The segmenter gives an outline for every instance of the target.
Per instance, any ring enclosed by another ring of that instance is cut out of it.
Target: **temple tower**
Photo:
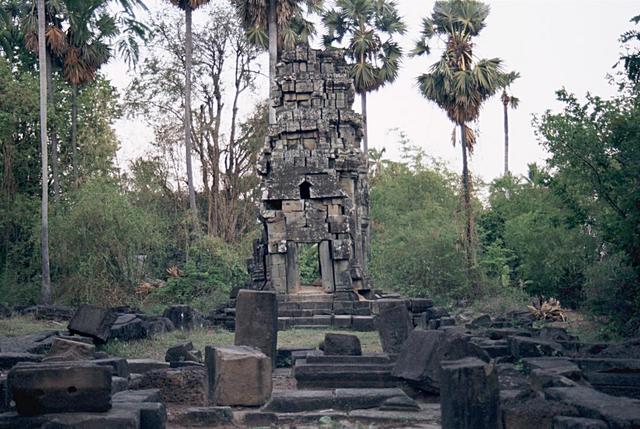
[[[284,52],[278,65],[273,100],[276,110],[277,123],[271,127],[261,157],[258,170],[262,177],[263,193],[259,217],[264,227],[263,238],[256,243],[252,265],[254,287],[261,289],[273,289],[282,294],[314,291],[334,294],[336,300],[348,300],[357,298],[354,292],[370,289],[367,268],[368,195],[367,162],[359,147],[363,133],[361,116],[352,110],[355,94],[353,83],[342,52],[338,50],[320,51],[302,45],[293,50]],[[302,284],[298,256],[303,245],[310,246],[318,253],[319,279],[310,285]]]

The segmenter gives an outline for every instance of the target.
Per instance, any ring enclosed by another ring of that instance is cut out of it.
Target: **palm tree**
[[[315,30],[311,22],[304,19],[304,12],[313,13],[320,13],[323,9],[324,0],[232,0],[241,18],[249,40],[262,47],[268,47],[269,55],[269,70],[270,96],[273,89],[279,52],[279,47],[290,47],[296,43],[302,41],[306,42],[310,36],[314,34]],[[274,124],[276,120],[275,115],[275,110],[270,102],[269,113],[269,123]]]
[[[502,93],[501,100],[503,104],[504,126],[505,151],[504,152],[504,175],[509,174],[509,134],[508,111],[509,106],[513,109],[517,108],[519,104],[519,99],[507,93],[507,89],[509,85],[518,78],[521,76],[516,72],[512,72],[507,75],[507,81]]]
[[[383,147],[382,149],[377,149],[375,148],[369,149],[369,162],[370,166],[369,169],[369,173],[372,182],[381,174],[383,169],[388,162],[388,161],[384,159],[384,155],[387,149]]]
[[[77,128],[78,106],[78,91],[80,87],[94,80],[97,72],[101,66],[107,63],[111,56],[111,52],[108,41],[119,33],[115,18],[107,13],[105,0],[84,0],[80,1],[68,1],[67,13],[69,24],[66,34],[66,48],[60,56],[62,61],[63,75],[72,88],[71,109],[71,139],[70,143],[72,158],[73,184],[78,187],[79,177],[79,169],[77,157]]]
[[[52,292],[50,278],[48,220],[48,161],[47,138],[47,72],[46,68],[45,5],[45,0],[38,0],[37,5],[38,27],[38,50],[39,66],[40,88],[40,112],[41,168],[41,186],[42,190],[41,199],[41,250],[42,276],[41,301],[45,304],[51,304]]]
[[[474,241],[473,214],[471,202],[472,186],[468,165],[468,153],[472,153],[475,142],[475,136],[468,123],[476,120],[485,101],[506,85],[508,74],[503,72],[501,59],[496,58],[475,60],[473,53],[473,38],[484,28],[486,19],[489,13],[489,6],[477,0],[449,0],[436,2],[431,16],[424,19],[420,39],[417,43],[412,55],[430,54],[430,41],[435,38],[445,40],[445,46],[439,60],[429,68],[429,72],[418,77],[420,90],[424,97],[435,103],[446,112],[450,120],[460,129],[463,164],[462,178],[463,190],[463,206],[465,217],[464,246],[469,274],[474,278],[476,259]],[[479,283],[474,280],[474,286],[479,289]]]
[[[351,71],[356,91],[361,96],[361,107],[364,126],[363,153],[368,154],[367,114],[366,101],[367,93],[376,90],[396,79],[402,54],[401,48],[393,39],[393,35],[405,33],[406,27],[399,15],[395,1],[391,0],[337,0],[335,8],[328,11],[323,15],[323,22],[329,32],[324,38],[325,47],[335,43],[341,43],[348,37],[346,55],[353,63]]]
[[[170,2],[181,9],[185,12],[185,77],[184,100],[184,131],[187,173],[189,201],[194,233],[199,230],[198,213],[196,203],[195,189],[193,175],[191,152],[191,75],[193,59],[192,22],[192,11],[209,2],[209,0],[170,0]]]

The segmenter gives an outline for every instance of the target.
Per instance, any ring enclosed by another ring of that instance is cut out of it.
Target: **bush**
[[[585,285],[586,305],[595,315],[606,317],[611,323],[607,324],[616,332],[623,335],[640,335],[640,296],[636,293],[634,287],[637,280],[637,273],[626,261],[624,254],[620,253],[605,257],[603,260],[587,268]]]
[[[462,228],[457,212],[459,205],[457,190],[459,186],[457,176],[436,166],[427,166],[420,164],[410,169],[406,164],[392,164],[377,177],[371,190],[372,254],[370,269],[376,288],[401,292],[409,296],[428,296],[446,300],[468,297],[470,289],[465,267],[464,253],[458,245]]]
[[[232,288],[247,283],[248,275],[245,262],[247,257],[241,246],[230,245],[217,238],[203,237],[190,248],[187,262],[181,266],[179,275],[171,277],[167,280],[166,285],[154,291],[149,298],[149,302],[164,304],[190,304],[202,310],[209,310],[226,301]]]
[[[57,212],[50,219],[50,237],[52,276],[57,295],[65,301],[73,303],[88,302],[107,305],[130,304],[139,281],[147,274],[150,260],[159,258],[158,249],[162,249],[166,235],[164,225],[156,217],[132,204],[128,197],[117,184],[105,179],[93,179],[78,190],[64,209]]]

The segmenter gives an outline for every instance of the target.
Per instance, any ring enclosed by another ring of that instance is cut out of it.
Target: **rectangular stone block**
[[[37,415],[50,413],[73,412],[103,412],[111,409],[111,371],[109,367],[85,363],[69,363],[58,362],[43,364],[19,364],[10,371],[8,378],[8,383],[19,414],[24,415]]]
[[[335,315],[333,318],[333,325],[335,328],[344,329],[351,329],[352,323],[352,316],[350,315]]]
[[[375,330],[374,320],[374,316],[352,316],[352,329],[355,331],[366,332]]]
[[[225,347],[207,346],[205,350],[205,358],[207,371],[208,391],[208,400],[211,405],[234,406],[260,406],[266,403],[271,395],[272,389],[272,366],[271,359],[257,349],[246,346],[231,346]]]
[[[264,291],[242,290],[238,294],[236,305],[236,326],[234,344],[238,345],[254,347],[261,351],[266,355],[275,363],[277,344],[278,318],[278,306],[276,293],[271,291]]]
[[[117,319],[117,315],[109,309],[107,309],[85,304],[80,306],[68,324],[68,329],[70,333],[90,337],[99,342],[106,342],[110,335],[110,331],[112,326]]]
[[[378,314],[375,318],[375,326],[378,331],[384,353],[398,354],[401,350],[404,343],[413,329],[413,325],[408,312],[404,300],[376,300]]]

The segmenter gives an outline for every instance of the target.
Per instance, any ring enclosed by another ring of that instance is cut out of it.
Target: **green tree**
[[[463,167],[462,174],[463,196],[463,206],[465,215],[464,244],[466,255],[466,266],[471,274],[475,269],[476,259],[472,202],[472,183],[468,166],[468,153],[472,153],[476,138],[472,130],[467,124],[477,119],[483,103],[505,85],[507,74],[502,71],[502,62],[499,58],[475,60],[473,53],[473,40],[485,26],[485,21],[489,13],[489,6],[477,0],[449,0],[436,2],[431,16],[424,19],[421,37],[413,51],[414,55],[430,54],[430,43],[434,38],[445,40],[445,46],[439,60],[429,68],[429,72],[417,77],[422,95],[445,111],[452,122],[460,128]],[[480,282],[474,279],[475,285],[479,288]]]
[[[398,291],[410,296],[428,296],[443,300],[453,300],[469,296],[467,273],[464,268],[465,255],[456,244],[462,220],[457,215],[459,203],[458,190],[459,177],[436,162],[425,159],[425,154],[405,141],[399,141],[405,155],[400,163],[388,161],[377,177],[370,194],[372,233],[372,255],[370,269],[377,286],[385,290]]]
[[[334,43],[342,44],[346,37],[347,57],[352,63],[351,74],[354,80],[356,92],[360,94],[362,115],[364,124],[363,153],[368,154],[367,111],[367,93],[380,89],[386,84],[394,81],[397,77],[402,54],[399,44],[392,38],[396,35],[401,35],[405,33],[406,27],[399,14],[396,2],[392,0],[336,0],[336,7],[325,12],[323,16],[323,22],[328,30],[328,34],[324,36],[324,45],[328,46]]]
[[[620,299],[614,302],[625,304],[614,308],[603,304],[598,306],[600,312],[606,312],[618,330],[628,334],[635,333],[640,326],[640,223],[640,185],[640,149],[637,143],[640,136],[640,96],[635,90],[627,91],[609,100],[587,94],[586,102],[582,103],[574,96],[562,89],[558,94],[558,100],[564,104],[564,109],[558,113],[548,112],[537,121],[538,135],[543,145],[550,153],[549,166],[555,170],[554,187],[567,202],[575,216],[601,244],[598,253],[602,270],[611,271],[616,263],[621,273],[633,270],[636,277],[624,276],[624,284],[602,282],[607,277],[599,274],[595,268],[590,271],[590,290],[601,297],[608,292],[617,294]]]
[[[324,0],[232,0],[235,6],[246,30],[248,38],[255,44],[264,47],[268,47],[269,57],[269,80],[270,88],[269,93],[270,97],[274,84],[280,47],[292,47],[298,42],[306,42],[311,35],[315,33],[313,23],[304,19],[304,12],[317,13],[322,11]],[[276,124],[275,110],[270,102],[269,113],[269,124]]]

